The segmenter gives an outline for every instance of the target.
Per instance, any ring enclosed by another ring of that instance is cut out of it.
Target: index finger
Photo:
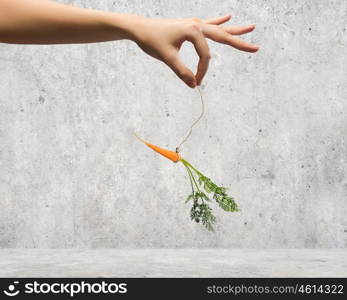
[[[195,49],[199,57],[199,60],[197,70],[195,77],[196,77],[197,85],[200,85],[208,69],[210,58],[210,53],[209,48],[207,42],[205,38],[201,32],[197,33],[199,34],[195,34],[188,40],[193,43]]]

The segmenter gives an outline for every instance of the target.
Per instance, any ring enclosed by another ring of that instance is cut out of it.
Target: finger
[[[194,88],[196,85],[196,79],[192,71],[184,65],[180,58],[179,59],[178,53],[174,53],[171,57],[164,61],[175,73],[180,79],[186,83],[189,87]]]
[[[234,26],[222,27],[227,33],[235,35],[240,35],[251,32],[255,29],[255,25],[248,25],[246,26]]]
[[[221,17],[211,19],[204,21],[206,24],[210,24],[219,25],[224,23],[230,20],[231,18],[231,16],[230,15],[226,15]]]
[[[244,41],[235,36],[229,35],[226,40],[226,44],[228,44],[233,47],[239,50],[249,52],[255,52],[259,50],[259,46]]]
[[[210,53],[208,45],[206,40],[203,34],[200,31],[194,35],[188,40],[192,42],[199,57],[199,60],[196,75],[195,74],[197,85],[200,85],[207,71],[210,59]]]
[[[205,36],[217,42],[229,45],[239,50],[249,52],[255,52],[259,50],[259,46],[246,42],[228,33],[222,29],[217,27],[218,26],[206,26],[206,28],[204,28],[204,32]]]

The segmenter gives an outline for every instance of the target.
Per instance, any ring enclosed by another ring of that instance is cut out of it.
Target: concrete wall
[[[152,142],[173,149],[199,111],[198,92],[184,86],[166,66],[145,55],[131,41],[84,45],[36,46],[0,45],[0,247],[267,247],[347,247],[347,179],[345,173],[347,166],[347,57],[346,0],[277,1],[273,0],[234,1],[171,1],[167,0],[135,1],[62,1],[80,6],[135,13],[153,17],[196,17],[205,18],[230,13],[234,16],[234,24],[257,23],[257,30],[245,39],[263,45],[257,54],[242,53],[228,47],[211,43],[212,61],[204,86],[207,113],[184,148],[183,155],[216,181],[228,187],[242,209],[240,213],[228,214],[215,207],[218,223],[215,233],[210,233],[189,220],[189,206],[183,203],[190,189],[183,167],[157,156],[134,138],[133,130]],[[182,53],[186,62],[197,61],[190,46],[185,46]]]

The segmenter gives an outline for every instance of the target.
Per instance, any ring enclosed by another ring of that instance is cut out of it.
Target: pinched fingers
[[[165,61],[164,62],[174,71],[176,75],[190,87],[193,88],[196,86],[196,79],[192,71],[184,65],[179,56],[178,53],[173,51],[171,55],[167,56]]]
[[[209,48],[206,40],[201,30],[197,29],[190,37],[189,35],[188,39],[194,46],[197,53],[199,57],[199,60],[196,74],[195,76],[197,85],[200,85],[208,69],[209,63],[211,57]]]

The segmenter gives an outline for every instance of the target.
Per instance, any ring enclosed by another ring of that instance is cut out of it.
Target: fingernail
[[[196,84],[195,80],[191,80],[186,83],[192,88],[195,88]]]

